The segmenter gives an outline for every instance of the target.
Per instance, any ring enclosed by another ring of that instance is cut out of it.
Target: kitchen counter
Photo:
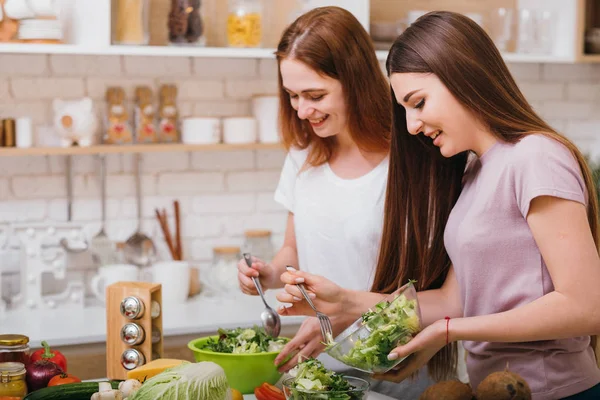
[[[15,333],[29,335],[31,348],[41,347],[41,341],[45,340],[53,346],[62,346],[106,342],[106,312],[104,307],[68,308],[58,308],[49,310],[9,310],[0,321],[0,334]],[[167,337],[205,332],[214,332],[219,328],[243,327],[261,324],[260,313],[265,308],[259,296],[247,296],[240,293],[234,293],[221,298],[200,295],[184,304],[175,305],[163,304],[163,336]],[[298,325],[305,317],[283,317],[282,326]],[[275,298],[275,291],[266,292],[267,302],[275,309],[279,304]]]

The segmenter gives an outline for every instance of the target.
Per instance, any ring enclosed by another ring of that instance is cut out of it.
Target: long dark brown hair
[[[275,52],[279,66],[284,59],[295,59],[305,64],[318,73],[340,81],[343,89],[347,110],[349,131],[352,139],[362,150],[369,152],[388,152],[391,128],[391,101],[387,94],[389,85],[376,57],[374,47],[368,34],[357,19],[347,10],[334,6],[316,8],[302,15],[285,30]],[[288,150],[292,147],[303,149],[310,147],[307,163],[314,166],[325,163],[331,157],[336,138],[321,138],[315,134],[309,123],[298,118],[297,113],[290,104],[289,95],[283,88],[281,72],[278,72],[280,105],[279,120],[284,145]]]
[[[468,17],[453,12],[431,12],[421,17],[396,39],[389,53],[386,64],[388,76],[395,73],[431,73],[436,75],[458,101],[486,126],[499,141],[514,143],[531,134],[542,134],[561,143],[568,148],[577,160],[587,187],[588,199],[587,213],[590,227],[595,241],[598,246],[598,206],[591,174],[583,156],[574,144],[554,130],[536,114],[519,89],[497,49],[485,31]],[[372,291],[389,292],[411,279],[415,279],[419,290],[439,288],[445,279],[451,264],[443,242],[443,234],[450,212],[458,198],[468,155],[463,153],[445,159],[430,141],[423,140],[423,135],[410,135],[407,129],[405,109],[394,101],[389,173],[385,207],[383,238]],[[455,347],[447,346],[429,362],[430,374],[437,380],[453,373],[456,358]]]

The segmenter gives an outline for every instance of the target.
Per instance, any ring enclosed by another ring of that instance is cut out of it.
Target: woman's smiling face
[[[413,135],[422,134],[430,138],[444,157],[451,157],[459,153],[476,148],[476,133],[481,127],[474,115],[458,101],[436,75],[425,73],[392,73],[390,80],[396,102],[404,107],[406,111],[407,131]]]
[[[297,113],[298,118],[308,121],[316,135],[323,138],[334,136],[347,131],[347,112],[342,85],[339,81],[330,77],[321,75],[303,63],[292,58],[282,60],[280,64],[280,70],[284,89],[289,95],[291,105]]]

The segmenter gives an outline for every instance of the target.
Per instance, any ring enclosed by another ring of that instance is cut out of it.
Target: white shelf
[[[576,61],[568,57],[561,57],[549,55],[541,54],[530,54],[508,53],[503,53],[502,55],[505,61],[505,62],[520,63],[572,63]],[[384,61],[387,59],[388,51],[379,50],[375,53],[377,53],[377,59]],[[600,62],[600,58],[596,61]]]
[[[143,144],[121,145],[98,145],[87,147],[43,147],[21,148],[0,148],[0,157],[11,156],[30,156],[63,155],[85,155],[104,154],[127,153],[179,152],[217,151],[252,150],[264,149],[262,150],[283,149],[283,145],[279,143],[270,144],[266,143],[230,144],[212,144],[200,145],[192,144],[177,143],[173,144]]]
[[[126,46],[114,45],[103,47],[95,47],[66,44],[29,44],[5,43],[0,45],[0,53],[29,54],[61,54],[84,55],[114,55],[137,56],[196,57],[241,58],[269,59],[274,57],[275,48],[240,48],[218,47],[189,47],[167,46]],[[537,63],[572,63],[576,61],[571,58],[547,55],[531,54],[503,53],[505,61],[510,62]],[[383,49],[376,52],[378,60],[386,60],[388,52]],[[600,62],[600,56],[586,56],[581,61],[590,62]]]
[[[67,44],[32,44],[10,43],[0,44],[0,53],[29,54],[61,54],[84,55],[120,55],[143,56],[164,56],[187,57],[208,57],[231,58],[274,58],[274,48],[240,48],[218,47],[194,47],[172,46],[128,46],[114,45],[103,47],[97,47]]]

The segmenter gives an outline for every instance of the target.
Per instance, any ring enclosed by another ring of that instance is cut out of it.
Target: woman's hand
[[[321,276],[311,274],[306,272],[288,268],[286,272],[281,275],[281,281],[285,284],[284,291],[277,293],[277,298],[280,302],[292,304],[288,307],[282,307],[278,310],[279,314],[286,316],[299,315],[315,316],[315,312],[310,307],[307,303],[296,285],[299,283],[303,283],[309,296],[318,310],[331,317],[339,316],[343,311],[346,294],[346,290],[325,278]]]
[[[271,265],[255,257],[252,257],[252,268],[248,267],[246,260],[242,258],[238,263],[238,279],[240,288],[243,293],[250,295],[258,295],[258,292],[251,278],[252,277],[258,277],[264,292],[265,291],[270,288],[274,287],[273,283],[277,278],[275,268]]]
[[[390,381],[398,383],[409,377],[423,366],[439,351],[447,344],[447,320],[439,320],[424,329],[419,333],[407,344],[393,349],[388,357],[391,360],[409,356],[394,369],[384,374],[378,374],[372,375],[374,379]]]
[[[286,372],[298,364],[299,358],[303,359],[312,357],[315,358],[323,351],[325,347],[322,343],[323,339],[321,335],[320,325],[317,318],[312,317],[304,320],[294,338],[288,342],[274,361],[274,364],[278,366],[279,372]],[[287,362],[283,363],[288,358]]]

